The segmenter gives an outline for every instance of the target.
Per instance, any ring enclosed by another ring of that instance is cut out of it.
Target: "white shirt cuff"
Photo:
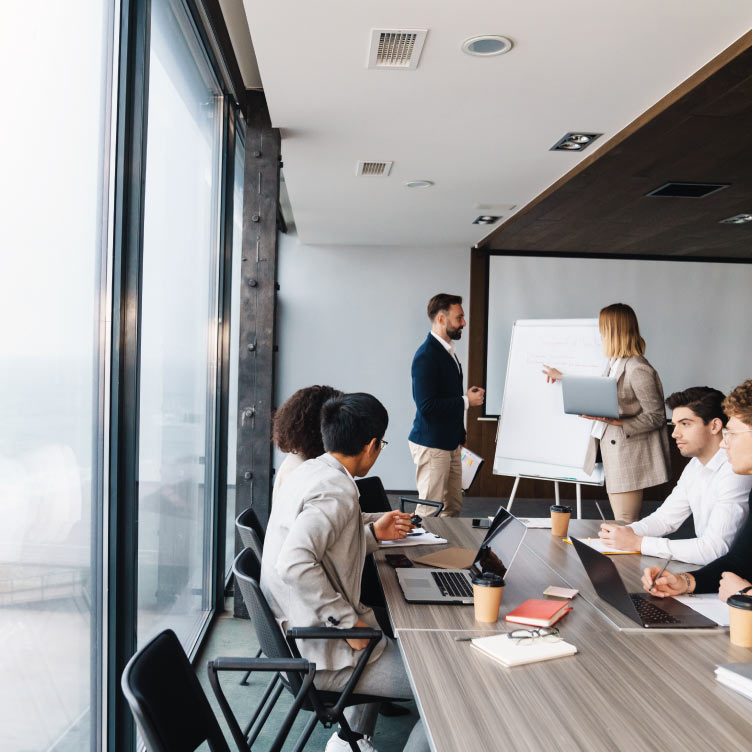
[[[467,410],[469,409],[469,400],[467,396],[465,395],[463,395],[462,400],[463,398],[464,405],[464,409]]]

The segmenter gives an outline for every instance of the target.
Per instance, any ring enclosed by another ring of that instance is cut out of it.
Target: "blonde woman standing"
[[[599,315],[599,327],[605,354],[610,360],[604,374],[616,379],[620,419],[591,416],[580,416],[593,421],[590,442],[583,469],[592,474],[599,451],[603,463],[607,490],[615,520],[628,524],[639,519],[642,505],[643,489],[666,482],[670,476],[670,461],[663,390],[659,376],[644,356],[645,346],[634,310],[626,304],[616,303],[603,308]],[[561,379],[562,373],[555,368],[545,366],[544,372],[551,383]]]

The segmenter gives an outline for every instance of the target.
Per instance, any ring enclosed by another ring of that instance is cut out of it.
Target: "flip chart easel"
[[[550,480],[554,483],[555,499],[555,504],[560,505],[560,495],[559,482],[572,483],[573,481],[556,479],[544,478],[540,476],[526,475],[518,475],[515,476],[513,488],[508,501],[506,509],[511,512],[512,507],[519,483],[522,477],[538,480]],[[579,520],[582,516],[581,501],[581,485],[601,486],[602,482],[585,483],[578,481],[574,481],[576,493],[576,516]]]

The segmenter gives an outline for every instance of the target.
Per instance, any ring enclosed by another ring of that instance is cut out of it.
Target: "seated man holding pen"
[[[644,570],[642,582],[645,589],[657,597],[666,597],[692,593],[711,593],[718,590],[719,598],[725,602],[731,595],[752,591],[752,515],[748,517],[727,553],[693,572],[673,573],[667,570],[658,576],[661,567],[649,567]],[[731,392],[722,404],[729,420],[723,431],[723,440],[721,444],[735,473],[746,476],[752,476],[752,380],[747,380]]]
[[[639,550],[642,554],[678,560],[693,564],[706,564],[727,553],[737,533],[746,520],[749,509],[747,498],[752,486],[752,476],[735,474],[721,445],[722,431],[728,420],[722,408],[724,396],[720,391],[707,387],[693,387],[670,395],[665,403],[672,409],[673,437],[682,456],[691,458],[673,491],[659,508],[646,518],[625,526],[608,523],[601,524],[600,537],[608,546],[623,550]],[[696,538],[673,540],[664,537],[676,530],[693,514]]]
[[[360,513],[359,493],[353,477],[366,475],[380,455],[388,422],[387,410],[370,394],[356,393],[333,397],[324,404],[321,413],[321,431],[325,453],[300,465],[277,492],[266,534],[260,584],[281,627],[379,627],[372,610],[360,602],[361,579],[366,554],[375,550],[381,540],[403,539],[412,528],[409,514],[393,511],[380,515]],[[343,689],[369,640],[361,639],[303,640],[298,645],[303,656],[316,664],[315,686],[322,691]],[[412,699],[412,692],[396,641],[383,637],[376,646],[355,689],[356,693],[388,698]],[[380,703],[355,706],[344,712],[351,729],[359,736],[357,744],[362,752],[375,752],[371,742]],[[429,749],[421,721],[417,722],[404,749],[419,752]],[[326,744],[326,752],[351,750],[349,743],[336,732]]]

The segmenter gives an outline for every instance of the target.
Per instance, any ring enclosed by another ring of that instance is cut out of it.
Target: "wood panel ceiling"
[[[628,128],[610,145],[587,160],[490,235],[479,247],[490,250],[599,254],[683,256],[752,259],[752,223],[744,225],[719,224],[719,220],[741,213],[752,213],[752,39],[749,34],[723,59],[719,58]],[[701,199],[653,197],[644,195],[668,181],[730,183],[729,187]]]

